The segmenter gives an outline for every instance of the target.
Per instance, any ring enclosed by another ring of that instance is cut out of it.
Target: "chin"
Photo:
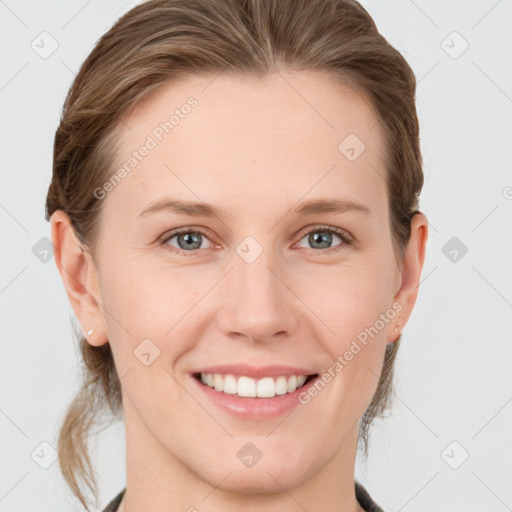
[[[242,463],[228,464],[222,464],[218,466],[214,464],[209,464],[209,470],[205,474],[203,466],[199,475],[211,485],[219,489],[240,494],[270,494],[283,491],[283,487],[287,489],[291,489],[308,480],[313,469],[309,471],[304,468],[304,464],[298,464],[286,457],[268,459],[264,461],[264,456],[252,467],[244,467]],[[225,457],[224,454],[218,457]]]

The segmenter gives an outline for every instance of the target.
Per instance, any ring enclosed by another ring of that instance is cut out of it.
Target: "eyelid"
[[[301,241],[304,237],[313,232],[319,232],[324,231],[332,233],[339,237],[342,241],[342,243],[330,248],[322,249],[306,249],[315,253],[321,253],[336,251],[347,245],[355,245],[355,238],[345,229],[327,225],[313,225],[305,228],[297,235],[300,237],[297,243]],[[160,245],[164,245],[171,239],[183,233],[198,233],[207,238],[210,242],[215,243],[211,238],[206,228],[200,228],[192,226],[182,228],[178,228],[165,233],[158,238],[157,241]],[[186,251],[174,247],[170,250],[179,254],[193,255],[197,254],[199,250]]]

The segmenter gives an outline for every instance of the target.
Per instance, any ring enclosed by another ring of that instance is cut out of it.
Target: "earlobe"
[[[76,236],[69,217],[63,210],[57,210],[51,217],[50,221],[51,229],[51,236],[55,249],[55,261],[63,282],[70,303],[88,341],[91,345],[100,346],[108,341],[104,327],[103,317],[97,280],[97,274],[95,266],[90,256],[83,248]]]
[[[400,313],[397,317],[394,327],[388,336],[388,342],[394,342],[400,335],[411,314],[416,301],[419,289],[420,279],[424,263],[428,236],[428,222],[425,215],[420,212],[415,214],[411,222],[411,230],[409,239],[402,262],[400,271],[401,273],[400,278],[401,284],[399,289],[395,296],[394,301],[401,304],[401,309]]]

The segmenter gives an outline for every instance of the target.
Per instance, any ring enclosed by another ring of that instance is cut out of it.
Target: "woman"
[[[427,239],[427,221],[417,204],[423,182],[413,73],[403,57],[379,34],[371,17],[358,3],[348,0],[283,1],[279,0],[149,0],[127,13],[101,38],[81,68],[69,92],[55,139],[53,175],[46,206],[58,268],[71,304],[85,334],[79,341],[86,371],[83,386],[68,410],[59,436],[59,462],[67,482],[84,507],[89,510],[82,482],[96,494],[96,483],[85,443],[92,425],[107,412],[123,418],[126,430],[127,484],[105,510],[126,512],[183,510],[382,511],[353,473],[357,448],[366,456],[370,422],[389,408],[394,361],[402,331],[415,305]]]

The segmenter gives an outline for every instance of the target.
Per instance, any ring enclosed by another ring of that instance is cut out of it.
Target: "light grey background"
[[[386,512],[476,511],[499,512],[512,509],[512,402],[512,168],[512,37],[512,2],[508,0],[454,1],[368,0],[362,1],[387,39],[404,55],[416,73],[425,181],[420,206],[430,220],[430,236],[417,306],[404,332],[397,363],[396,394],[392,413],[373,427],[368,465],[357,462],[356,475]],[[43,2],[0,0],[1,74],[0,78],[2,183],[0,201],[3,261],[0,288],[2,338],[0,414],[1,442],[0,511],[66,511],[78,509],[65,485],[56,461],[44,470],[39,464],[51,463],[51,448],[41,442],[56,446],[58,424],[78,385],[77,360],[72,331],[72,312],[53,258],[44,263],[33,252],[41,238],[50,236],[49,225],[44,219],[44,202],[51,175],[53,140],[65,95],[77,70],[99,37],[136,2],[85,0]],[[101,507],[125,486],[124,430],[120,424],[103,433],[93,453],[101,484]],[[45,59],[40,54],[51,49],[53,37],[59,47]],[[467,254],[461,255],[460,244],[467,246]]]

